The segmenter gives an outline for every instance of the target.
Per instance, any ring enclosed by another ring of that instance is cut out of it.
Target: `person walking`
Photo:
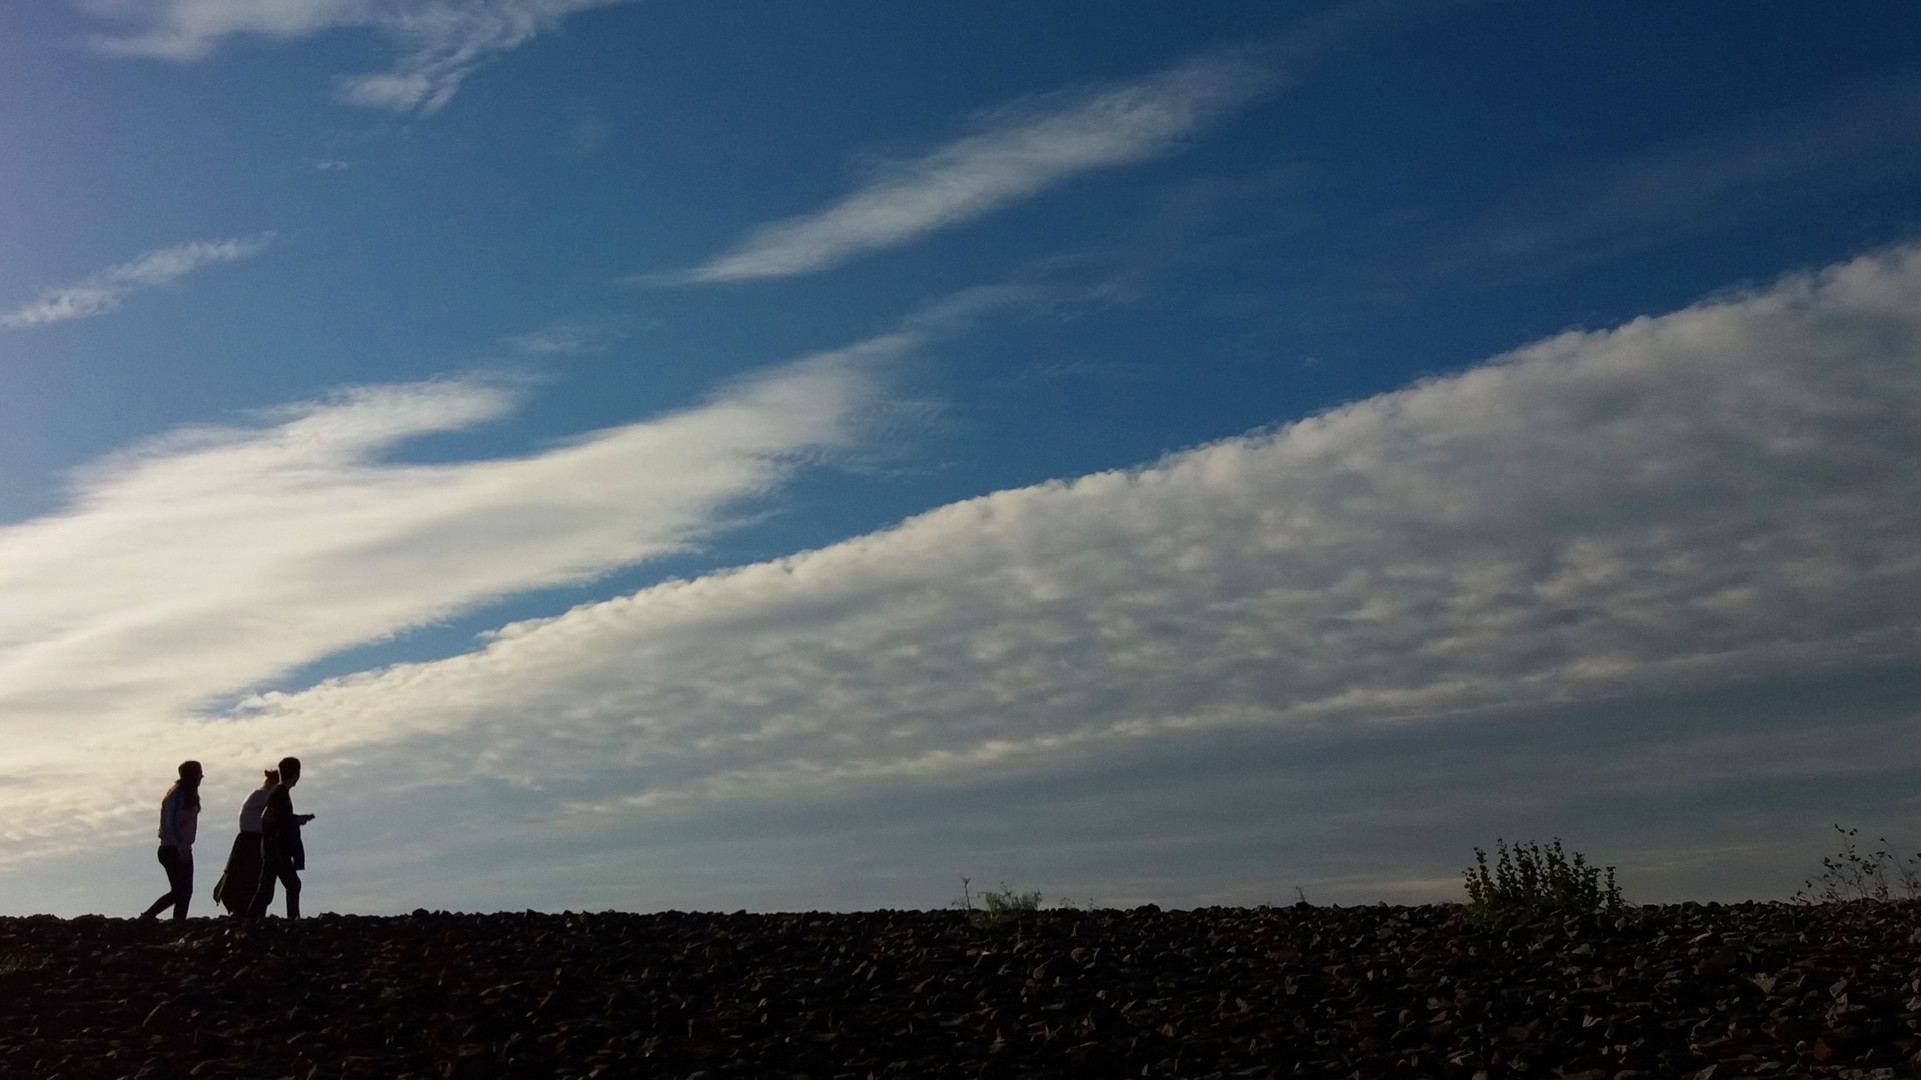
[[[304,850],[300,830],[315,815],[294,813],[289,790],[298,783],[302,766],[298,758],[289,756],[279,762],[279,782],[270,789],[263,808],[261,822],[261,870],[258,884],[247,910],[248,918],[263,917],[272,900],[275,880],[280,882],[286,893],[287,919],[299,919],[299,895],[301,884],[297,871],[304,869]]]
[[[234,842],[224,871],[213,891],[213,899],[227,909],[230,914],[239,915],[246,911],[259,884],[262,861],[262,814],[273,787],[279,783],[280,775],[277,769],[263,770],[263,784],[248,796],[239,812],[239,831]]]
[[[190,759],[178,765],[176,782],[169,788],[161,803],[158,858],[168,877],[170,889],[141,914],[142,920],[154,920],[162,910],[171,905],[175,921],[185,918],[191,895],[193,866],[192,853],[200,807],[199,786],[202,779],[202,768],[199,762]]]

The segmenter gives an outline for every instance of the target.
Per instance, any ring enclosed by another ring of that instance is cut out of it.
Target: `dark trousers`
[[[286,892],[287,918],[299,919],[299,897],[301,883],[293,864],[292,854],[287,844],[270,837],[263,836],[260,882],[246,911],[249,917],[263,917],[273,898],[275,879],[281,883]]]
[[[163,844],[158,847],[158,860],[166,871],[170,886],[169,891],[158,899],[143,913],[143,917],[151,918],[170,905],[174,908],[173,918],[181,920],[185,917],[192,890],[193,865],[190,856],[183,856],[176,846]]]

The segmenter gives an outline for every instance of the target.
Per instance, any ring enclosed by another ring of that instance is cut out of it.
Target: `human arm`
[[[177,788],[169,791],[163,799],[160,812],[159,839],[163,846],[180,848],[178,828],[178,818],[180,807],[180,796]]]
[[[279,789],[269,803],[276,821],[282,823],[282,828],[295,828],[304,825],[313,819],[315,815],[296,813],[293,808],[290,795],[284,787]]]

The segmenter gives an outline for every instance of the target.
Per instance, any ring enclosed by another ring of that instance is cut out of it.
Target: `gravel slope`
[[[1635,909],[1623,916],[1469,923],[1451,906],[1047,912],[1010,926],[974,926],[956,912],[758,915],[653,914],[333,916],[239,927],[214,920],[151,924],[97,917],[0,919],[0,1076],[13,1077],[442,1078],[624,1076],[696,1077],[1459,1076],[1901,1076],[1921,1075],[1921,903],[1819,907],[1684,905]]]

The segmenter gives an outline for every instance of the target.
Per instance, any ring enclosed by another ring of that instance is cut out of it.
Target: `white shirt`
[[[239,813],[239,827],[241,832],[257,834],[262,832],[262,815],[272,788],[260,788],[250,793]]]

